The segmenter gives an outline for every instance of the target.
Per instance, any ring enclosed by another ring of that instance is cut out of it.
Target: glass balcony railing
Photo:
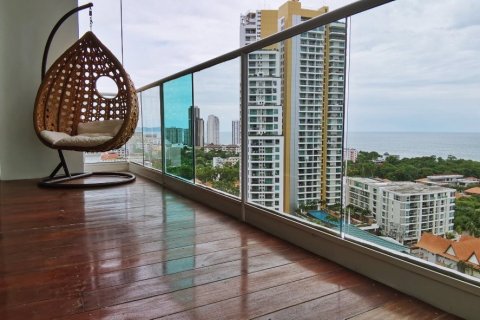
[[[240,167],[241,163],[240,130],[240,59],[236,58],[213,66],[193,74],[195,112],[194,116],[195,134],[194,138],[195,152],[195,183],[235,197],[240,197],[241,187]]]
[[[163,84],[163,105],[164,125],[164,135],[165,154],[164,159],[165,173],[185,179],[192,182],[194,178],[194,129],[195,125],[194,120],[193,91],[192,74],[186,75],[169,81]]]
[[[308,226],[346,240],[447,273],[440,265],[452,266],[449,274],[479,285],[480,267],[475,252],[480,252],[480,201],[464,192],[480,184],[480,136],[476,133],[438,133],[443,130],[475,131],[477,127],[476,110],[463,111],[456,106],[478,105],[480,95],[477,84],[479,63],[468,43],[460,41],[468,31],[453,26],[447,28],[449,37],[455,39],[456,48],[442,48],[438,54],[436,43],[443,44],[446,34],[428,25],[425,13],[410,11],[407,30],[402,19],[385,19],[402,10],[402,1],[371,9],[383,1],[361,1],[361,5],[350,7],[347,14],[303,16],[305,21],[263,40],[245,39],[244,47],[146,86],[140,89],[141,115],[138,128],[124,151],[129,161],[159,170],[162,174],[178,178],[183,182],[218,193],[243,204]],[[467,243],[474,249],[469,256],[456,256],[454,248]],[[382,21],[384,36],[369,21]],[[449,245],[441,252],[431,244],[439,242]],[[436,7],[435,0],[428,0],[432,7]],[[422,36],[416,36],[421,25]]]
[[[146,90],[140,93],[140,97],[142,113],[141,115],[142,119],[142,145],[128,153],[132,157],[132,161],[143,158],[143,164],[148,167],[160,170],[162,169],[162,144],[161,127],[160,104],[160,91],[158,87],[155,87],[148,90]],[[133,140],[136,140],[134,136]]]

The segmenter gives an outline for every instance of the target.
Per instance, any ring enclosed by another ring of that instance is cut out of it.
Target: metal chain
[[[93,20],[92,17],[92,9],[90,6],[89,11],[90,27],[90,31],[92,31]]]

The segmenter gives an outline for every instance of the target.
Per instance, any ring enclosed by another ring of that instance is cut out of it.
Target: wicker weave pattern
[[[120,63],[92,32],[88,32],[75,43],[51,65],[38,91],[34,111],[34,126],[38,136],[43,143],[52,148],[59,148],[50,144],[41,138],[39,134],[42,130],[62,132],[76,136],[78,123],[83,122],[100,121],[114,119],[120,119],[124,120],[118,134],[109,141],[93,148],[64,147],[60,149],[83,151],[105,151],[117,148],[125,144],[133,134],[138,121],[138,101],[134,85]],[[114,97],[104,97],[96,90],[96,81],[103,76],[107,76],[115,82],[118,88],[118,94]]]

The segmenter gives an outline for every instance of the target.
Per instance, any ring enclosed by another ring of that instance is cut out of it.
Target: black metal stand
[[[105,172],[83,173],[78,173],[70,174],[68,167],[63,154],[62,150],[58,150],[60,162],[57,166],[47,178],[41,180],[38,184],[40,187],[55,188],[92,188],[105,187],[119,185],[133,182],[136,178],[133,174],[120,172]],[[73,183],[70,181],[82,178],[88,180],[88,178],[93,176],[104,176],[115,177],[116,179],[112,181],[98,182],[91,182]],[[56,176],[58,172],[62,167],[65,174],[60,176]]]

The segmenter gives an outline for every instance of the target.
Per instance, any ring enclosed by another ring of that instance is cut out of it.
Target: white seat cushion
[[[65,133],[61,132],[57,132],[44,130],[39,133],[44,139],[50,143],[55,146],[64,147],[92,147],[100,145],[112,139],[114,137],[102,135],[93,135],[95,136],[87,135],[81,135],[71,136]]]
[[[123,124],[123,120],[115,119],[114,120],[96,121],[91,122],[79,123],[77,129],[77,135],[94,136],[109,136],[114,137],[118,132]]]
[[[62,139],[68,138],[71,136],[63,132],[59,132],[44,130],[40,132],[40,135],[43,139],[52,144],[55,145],[56,142]]]
[[[78,135],[74,136],[71,136],[63,132],[48,131],[46,130],[40,132],[41,137],[53,145],[61,147],[94,147],[102,144],[112,139],[118,132],[123,124],[123,120],[106,120],[104,121],[98,121],[82,123],[78,123],[77,131]]]

